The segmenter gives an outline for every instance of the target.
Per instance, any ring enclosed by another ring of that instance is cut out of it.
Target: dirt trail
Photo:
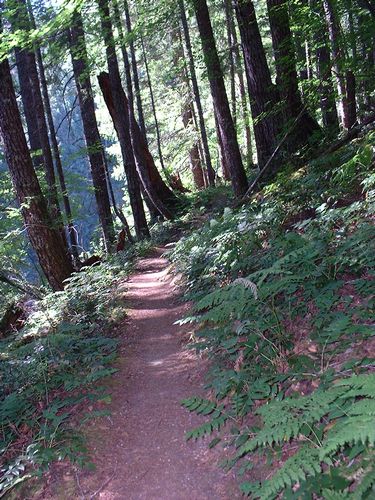
[[[92,424],[88,434],[89,444],[96,467],[95,473],[76,473],[77,498],[124,499],[128,500],[143,499],[181,500],[186,499],[226,499],[239,497],[232,475],[224,473],[217,465],[222,449],[208,450],[206,442],[186,443],[184,439],[185,431],[200,423],[198,417],[190,414],[179,405],[182,399],[201,392],[204,363],[184,348],[187,330],[175,325],[175,321],[183,316],[188,307],[178,300],[178,293],[171,283],[171,278],[166,273],[167,261],[161,257],[162,249],[157,249],[151,257],[140,260],[136,270],[127,283],[126,304],[128,316],[124,329],[124,343],[117,373],[111,386],[112,400],[110,418]]]

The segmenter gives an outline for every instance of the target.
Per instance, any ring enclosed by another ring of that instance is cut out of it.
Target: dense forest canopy
[[[272,276],[283,276],[285,288],[293,298],[304,278],[310,282],[309,301],[323,289],[320,306],[327,316],[337,280],[355,280],[354,274],[368,277],[372,262],[365,251],[345,261],[345,249],[366,248],[372,253],[373,162],[375,110],[375,5],[373,0],[0,0],[0,331],[17,335],[38,300],[47,308],[56,307],[55,315],[63,321],[69,313],[87,327],[90,312],[80,301],[86,293],[95,318],[104,315],[98,299],[114,283],[115,277],[129,273],[132,259],[162,234],[185,237],[170,258],[186,277],[200,314],[211,309],[217,313],[206,317],[221,333],[221,347],[234,356],[236,340],[225,338],[230,320],[244,321],[243,312],[247,308],[264,321],[262,333],[281,326],[266,327],[266,311],[238,296],[247,306],[235,306],[232,292],[200,302],[204,295],[250,275],[241,293],[257,298],[260,285],[271,287]],[[280,489],[263,490],[261,486],[244,486],[243,492],[275,499],[280,490],[318,470],[318,463],[349,440],[337,443],[311,465],[303,456],[300,476],[280,480]],[[271,381],[261,372],[263,387],[245,403],[241,393],[234,404],[241,405],[242,417],[255,400],[267,399],[281,379]],[[286,314],[286,304],[279,305],[284,288],[267,289],[263,305],[272,297],[271,315]],[[190,409],[202,409],[221,418],[222,408],[194,400],[184,403]],[[241,456],[260,447],[261,438],[252,437],[248,449],[243,448],[247,439],[238,437],[237,447]],[[323,253],[343,259],[328,265],[314,260]],[[330,282],[322,281],[304,265],[311,261]],[[295,272],[292,263],[304,273],[302,281],[296,275],[293,286],[286,278]],[[264,434],[264,445],[280,444],[280,438]],[[291,403],[278,409],[286,419],[289,410],[299,412]],[[3,398],[24,390],[10,384]],[[209,334],[203,349],[216,352]],[[275,425],[266,409],[262,414],[267,425]],[[370,433],[355,445],[372,444]],[[287,434],[291,439],[301,432],[308,432],[299,427]],[[212,210],[216,216],[199,232]],[[306,250],[305,260],[298,261],[297,253]],[[46,329],[44,321],[29,328]],[[350,240],[360,226],[358,241]],[[90,266],[103,262],[100,272]],[[12,483],[8,475],[0,488]],[[294,352],[290,344],[281,352]],[[363,471],[371,459],[365,455]],[[323,441],[323,427],[317,433]],[[291,251],[290,260],[281,261]]]

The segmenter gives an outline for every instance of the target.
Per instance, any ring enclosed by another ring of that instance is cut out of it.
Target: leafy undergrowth
[[[373,318],[374,308],[375,175],[373,171],[373,155],[374,135],[368,135],[366,139],[352,144],[332,155],[313,161],[296,172],[283,172],[273,184],[266,187],[244,208],[234,211],[229,208],[177,244],[170,257],[177,271],[185,276],[184,284],[189,299],[195,301],[194,315],[182,321],[197,324],[193,348],[208,355],[212,360],[207,399],[192,397],[182,403],[187,409],[211,417],[200,427],[189,431],[187,437],[195,439],[213,433],[212,447],[220,443],[233,447],[232,458],[223,465],[238,468],[242,491],[253,498],[269,499],[274,498],[373,498],[375,493],[374,445],[375,441],[375,343]]]
[[[0,414],[1,430],[0,441],[1,456],[0,497],[18,483],[41,473],[54,461],[68,459],[82,466],[90,465],[80,428],[88,419],[108,414],[105,408],[110,399],[99,381],[115,372],[111,365],[115,358],[118,343],[112,332],[112,326],[124,313],[118,284],[130,273],[133,258],[143,250],[137,246],[125,252],[110,258],[99,266],[90,267],[72,277],[63,292],[51,293],[31,304],[33,311],[23,328],[0,341]],[[100,400],[102,404],[94,404]]]

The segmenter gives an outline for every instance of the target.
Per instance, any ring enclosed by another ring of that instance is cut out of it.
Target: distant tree
[[[245,132],[246,155],[247,165],[251,166],[253,162],[252,156],[252,144],[250,124],[250,115],[248,107],[248,100],[247,91],[244,78],[242,58],[241,59],[240,49],[233,12],[234,7],[231,0],[225,0],[226,4],[226,13],[227,21],[230,26],[230,31],[231,45],[229,49],[233,54],[235,71],[239,84],[239,89]]]
[[[147,83],[149,91],[152,111],[155,127],[157,144],[159,159],[162,169],[164,170],[166,169],[163,156],[161,141],[161,136],[159,124],[157,116],[156,105],[155,100],[149,67],[147,55],[144,40],[141,34],[140,38],[141,46],[142,50],[143,60],[146,72]]]
[[[116,27],[123,61],[126,84],[126,88],[128,96],[129,110],[129,120],[135,120],[134,98],[133,85],[131,73],[131,66],[128,55],[122,22],[117,0],[112,0],[113,13],[114,23]],[[142,180],[140,177],[140,184],[141,192],[150,214],[152,221],[156,221],[158,217],[162,216],[149,197],[143,187]],[[144,140],[147,146],[146,130],[141,128],[142,133]],[[141,108],[142,119],[144,120],[143,115],[143,111]]]
[[[87,53],[83,25],[81,15],[77,10],[73,17],[73,22],[69,32],[70,48],[74,76],[77,89],[85,139],[87,148],[87,152],[90,164],[96,202],[106,250],[110,251],[114,243],[114,229],[106,177],[104,150],[97,124],[92,86],[87,61]]]
[[[312,0],[310,4],[313,12],[317,15],[318,20],[314,26],[314,31],[313,36],[316,49],[316,63],[317,75],[319,82],[319,96],[322,115],[323,126],[328,129],[337,133],[339,130],[339,123],[336,105],[335,95],[335,91],[332,78],[332,64],[329,47],[329,41],[326,32],[326,26],[324,20],[324,13],[320,0]]]
[[[332,55],[333,68],[336,79],[337,86],[340,103],[340,113],[342,126],[349,130],[356,122],[356,84],[355,77],[352,71],[346,68],[346,63],[345,48],[343,45],[339,20],[336,11],[336,5],[334,0],[323,0],[323,4],[328,31]]]
[[[129,8],[127,0],[123,1],[127,32],[129,39],[129,46],[131,58],[131,62],[133,79],[135,98],[137,104],[138,118],[138,122],[147,144],[147,136],[141,95],[137,61],[134,42],[133,38],[134,34],[133,33],[130,15]]]
[[[204,117],[200,94],[192,50],[190,34],[183,0],[178,0],[181,22],[188,59],[188,66],[191,80],[195,103],[196,104],[199,124],[202,141],[202,147],[204,155],[204,160],[206,165],[208,181],[208,184],[212,186],[215,184],[215,173],[212,164],[210,151],[209,149],[207,133]]]
[[[182,121],[185,129],[188,131],[194,131],[195,124],[194,119],[193,96],[191,92],[187,68],[185,61],[182,40],[182,36],[179,25],[177,28],[172,30],[172,44],[174,47],[172,64],[175,69],[176,67],[176,79],[181,88],[182,99],[181,106]],[[195,187],[199,190],[205,188],[205,179],[199,150],[198,141],[195,139],[189,151],[189,161]]]

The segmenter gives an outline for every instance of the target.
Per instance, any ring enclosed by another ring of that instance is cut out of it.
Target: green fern
[[[364,498],[366,494],[369,499],[370,497],[370,491],[372,491],[374,496],[375,490],[375,468],[370,465],[364,473],[360,481],[360,482],[355,491],[356,498]]]
[[[193,397],[182,401],[182,405],[190,411],[205,416],[211,415],[210,420],[186,433],[186,440],[194,439],[198,439],[210,434],[215,431],[219,431],[225,423],[228,417],[227,415],[223,413],[224,405],[218,406],[212,401],[197,397]]]
[[[375,424],[373,415],[369,415],[365,413],[351,417],[346,417],[336,423],[333,428],[329,431],[321,449],[320,456],[322,460],[326,460],[326,458],[333,455],[336,450],[347,444],[352,446],[359,443],[371,445],[375,445]]]
[[[275,473],[270,480],[265,481],[260,484],[244,483],[240,486],[243,493],[247,495],[251,495],[255,498],[259,498],[263,500],[274,499],[280,491],[286,488],[306,480],[307,476],[314,476],[321,472],[321,468],[318,450],[305,445],[300,448],[295,454],[286,461],[282,468]]]

